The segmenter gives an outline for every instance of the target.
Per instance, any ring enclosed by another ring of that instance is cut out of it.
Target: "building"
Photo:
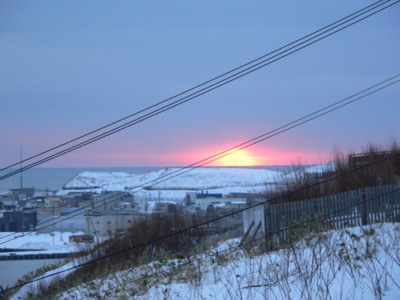
[[[206,210],[212,208],[220,208],[224,207],[233,209],[234,208],[238,208],[243,207],[248,204],[247,198],[243,197],[239,198],[235,197],[223,197],[223,195],[219,193],[198,193],[193,198],[193,194],[190,194],[190,203],[194,203],[196,209],[202,210]],[[188,203],[188,201],[185,202]]]
[[[175,203],[165,202],[156,202],[153,209],[152,213],[172,214],[180,212],[179,213],[183,212],[182,211],[182,205],[177,205],[175,201]]]
[[[90,199],[86,200],[83,200],[79,202],[79,208],[92,209],[94,208],[94,200],[89,200]]]
[[[398,174],[400,174],[400,149],[395,151],[379,151],[368,153],[350,154],[348,160],[349,166],[351,170],[378,163],[379,162],[383,162],[387,161],[391,163],[394,167],[394,171]]]
[[[60,199],[57,197],[48,197],[44,198],[44,203],[45,209],[59,209],[60,207]]]
[[[134,210],[125,209],[123,210],[92,210],[88,211],[85,215],[86,227],[86,235],[106,236],[110,236],[118,233],[122,233],[126,231],[131,228],[133,224],[137,219],[146,217],[146,215],[134,211]]]
[[[10,191],[10,195],[15,201],[20,200],[25,200],[33,198],[33,197],[35,193],[35,189],[33,188],[20,188],[16,189],[11,189]]]
[[[81,202],[88,203],[93,202],[93,199],[94,193],[84,192],[72,192],[60,197],[60,206],[63,207],[81,207]]]
[[[109,192],[105,192],[100,195],[94,197],[94,203],[96,203],[96,207],[101,207],[101,209],[106,210],[112,210],[110,209],[121,207],[121,202],[123,202],[125,206],[127,203],[131,203],[132,208],[134,205],[134,199],[132,195],[128,193],[115,191],[107,191]]]
[[[94,242],[94,238],[93,235],[71,235],[69,238],[69,242],[78,243],[92,243]]]
[[[0,198],[0,209],[2,210],[6,210],[11,211],[16,209],[17,207],[17,202],[13,201],[11,198],[11,197],[4,197]]]
[[[39,206],[40,210],[41,213],[53,215],[60,215],[60,201],[59,197],[44,197],[43,200],[44,207]],[[36,203],[37,204],[40,202]]]
[[[0,232],[10,232],[31,231],[36,230],[37,220],[37,212],[27,212],[9,211],[0,212]]]
[[[69,207],[79,207],[79,201],[75,196],[71,195],[68,195],[60,197],[60,205],[62,208]]]

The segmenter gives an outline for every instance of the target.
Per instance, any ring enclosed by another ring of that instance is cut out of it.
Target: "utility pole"
[[[22,144],[20,147],[20,187],[22,190],[23,186],[23,179],[22,164]]]
[[[52,231],[53,243],[53,247],[55,243],[54,242],[54,224],[55,214],[54,210],[55,212],[55,206],[54,208],[55,203],[56,202],[52,201],[52,212],[53,210],[52,219],[53,222],[52,227]]]

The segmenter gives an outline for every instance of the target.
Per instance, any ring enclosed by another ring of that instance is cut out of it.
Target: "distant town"
[[[301,175],[295,172],[288,173],[266,170],[226,168],[206,168],[193,171],[190,175],[184,175],[177,181],[167,182],[163,185],[145,186],[141,193],[136,193],[131,189],[126,187],[127,184],[139,185],[149,179],[172,174],[177,170],[167,169],[136,176],[130,174],[107,172],[109,173],[83,172],[79,174],[59,191],[45,190],[24,187],[12,189],[7,193],[0,195],[0,232],[19,232],[36,231],[40,233],[62,232],[83,233],[87,236],[110,236],[127,231],[137,220],[153,214],[167,214],[197,215],[207,219],[215,219],[253,204],[265,201],[265,190],[275,190],[280,184],[285,184],[289,181],[296,181],[300,177],[312,178],[313,184],[332,175],[336,167],[334,162],[326,165],[311,166],[300,170]],[[237,214],[224,218],[219,222],[215,222],[210,230],[216,233],[231,232],[231,236],[240,236],[248,230],[256,212],[249,216],[246,211],[247,217]],[[350,155],[345,163],[350,170],[379,159],[384,159],[393,152],[382,151],[366,155]],[[338,187],[334,187],[338,193]]]
[[[160,214],[185,213],[207,215],[215,217],[247,206],[250,200],[257,195],[249,193],[231,193],[227,195],[205,191],[187,191],[185,198],[152,198],[135,195],[126,191],[104,191],[100,192],[74,191],[64,191],[65,195],[58,196],[57,191],[45,190],[40,190],[33,188],[20,188],[10,189],[8,194],[0,195],[0,232],[23,232],[28,231],[49,232],[53,231],[70,232],[83,232],[87,235],[102,236],[108,236],[124,232],[139,218],[143,218],[150,214]],[[234,225],[233,220],[230,225]]]

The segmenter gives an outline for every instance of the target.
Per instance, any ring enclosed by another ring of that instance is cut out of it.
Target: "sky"
[[[362,8],[373,1],[132,1],[16,1],[2,0],[0,4],[0,168],[19,161],[21,147],[23,158],[29,157],[124,117],[188,89],[295,40]],[[237,145],[400,73],[400,3],[328,38],[227,85],[97,142],[45,163],[40,167],[94,167],[185,166]],[[283,165],[301,162],[310,164],[328,162],[336,149],[346,152],[360,152],[369,142],[384,146],[399,138],[400,83],[335,112],[213,163],[213,165]]]

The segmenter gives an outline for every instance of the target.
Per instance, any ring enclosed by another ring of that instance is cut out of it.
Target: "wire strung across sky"
[[[122,122],[176,98],[186,94],[187,95],[169,104],[165,105],[123,124],[62,150],[45,157],[4,175],[0,176],[0,180],[7,178],[61,156],[104,138],[155,116],[185,103],[211,91],[256,71],[266,66],[313,44],[334,34],[400,2],[400,0],[395,1],[387,0],[382,0],[374,3],[318,30],[249,62],[187,90],[116,121],[108,124],[90,132],[52,148],[30,157],[0,169],[0,173],[12,167],[34,159],[89,136],[102,130]],[[198,89],[203,86],[207,86],[200,89]]]
[[[380,11],[400,2],[400,1],[395,1],[395,2],[356,21],[346,26],[316,40],[311,42],[308,44],[299,48],[263,65],[260,66],[259,63],[256,68],[252,69],[247,68],[245,73],[240,72],[238,76],[233,78],[229,77],[230,80],[217,82],[220,85],[213,86],[210,90],[203,89],[201,93],[195,93],[188,96],[190,98],[182,98],[181,102],[174,102],[172,106],[167,106],[160,109],[156,111],[152,114],[148,114],[136,120],[133,120],[137,123],[126,123],[114,129],[87,141],[65,150],[59,152],[55,154],[57,156],[50,156],[45,159],[29,165],[28,168],[23,168],[14,174],[10,173],[0,178],[0,180],[5,178],[16,174],[29,168],[31,168],[46,161],[53,159],[56,157],[60,156],[84,146],[97,140],[131,126],[146,119],[156,115],[197,97],[203,94],[232,81],[244,76],[269,64],[275,61],[293,53],[331,35],[348,27]],[[260,142],[266,139],[298,126],[327,113],[337,109],[348,104],[343,104],[338,107],[330,109],[329,111],[322,113],[319,116],[315,116],[308,120],[296,125],[289,123],[291,126],[281,131],[277,131],[282,128],[279,128],[271,132],[276,132],[271,136],[266,136],[267,134],[261,136],[252,140],[250,144],[244,143],[242,148],[235,150],[238,151]],[[77,140],[81,138],[115,124],[132,116],[149,109],[150,107],[125,118],[119,120],[78,138],[46,151],[10,166],[7,167],[1,170],[2,171],[21,163],[49,152],[54,149],[60,148],[60,147]],[[399,81],[398,80],[387,85],[358,98],[351,101],[351,103],[365,97]],[[206,164],[230,154],[225,153],[224,156],[216,157],[212,160],[204,163],[203,165]],[[173,98],[170,98],[151,107],[156,106]],[[384,1],[385,4],[391,1]],[[219,78],[224,75],[219,76],[215,78]],[[181,93],[177,95],[181,95],[186,92]],[[184,170],[191,166],[183,168]],[[191,169],[198,167],[200,166],[195,166]],[[171,179],[170,178],[163,180],[163,181]],[[379,3],[383,1],[379,1],[375,3]],[[176,175],[177,177],[183,173]],[[193,88],[187,91],[191,91]],[[302,120],[304,117],[298,120]],[[367,7],[371,7],[371,5]],[[396,77],[400,75],[396,75]]]
[[[313,217],[309,219],[292,225],[282,229],[271,232],[267,232],[261,237],[250,240],[246,242],[229,247],[223,250],[212,251],[207,255],[196,256],[190,257],[187,261],[177,265],[170,267],[165,270],[158,271],[127,281],[107,289],[108,291],[117,289],[122,286],[126,286],[126,284],[148,279],[162,274],[168,274],[169,272],[194,263],[196,261],[205,261],[211,257],[221,255],[228,255],[234,252],[240,250],[244,246],[262,240],[270,238],[281,233],[293,230],[306,225],[317,221],[324,220],[329,217],[334,215],[339,212],[348,210],[356,206],[363,205],[381,198],[389,196],[396,193],[400,192],[400,188],[396,188],[383,194],[377,195],[368,199],[360,201],[358,203],[350,205],[346,207],[339,209],[317,217]],[[268,286],[266,285],[259,285],[262,286]],[[285,277],[279,278],[284,279]]]
[[[167,181],[198,168],[206,165],[217,160],[254,145],[306,123],[364,98],[393,85],[400,81],[400,73],[343,99],[315,111],[302,117],[252,139],[225,150],[184,167],[178,169],[156,179],[149,181],[137,186],[128,188],[125,192],[120,192],[120,196],[128,192],[134,194],[151,186]],[[82,214],[91,206],[87,205],[65,216],[61,216],[56,219],[47,220],[37,225],[45,225],[36,230],[41,230],[55,225]],[[93,210],[103,206],[105,201],[108,204],[119,199],[114,195],[114,201],[108,201],[107,197],[101,201],[97,201],[94,205]],[[8,238],[7,240],[0,242],[0,245],[20,237],[15,237],[16,233],[11,233],[0,238],[0,240]],[[33,230],[25,234],[29,234],[35,232]]]
[[[399,152],[385,158],[348,171],[330,178],[322,180],[313,184],[305,186],[284,194],[247,207],[224,215],[186,228],[180,229],[169,234],[147,241],[125,249],[111,253],[83,263],[40,277],[14,286],[4,290],[4,293],[23,286],[32,283],[64,273],[108,258],[114,256],[142,247],[152,244],[206,225],[237,214],[250,209],[276,201],[288,196],[293,195],[310,188],[319,186],[339,179],[381,163],[394,159],[400,156]],[[369,199],[363,200],[357,203],[314,218],[311,220],[304,221],[285,228],[268,233],[262,238],[269,237],[304,225],[310,222],[320,220],[339,212],[373,200],[383,196],[398,192],[400,189],[396,188],[391,191],[384,194],[373,197]],[[237,249],[239,246],[231,247]]]

